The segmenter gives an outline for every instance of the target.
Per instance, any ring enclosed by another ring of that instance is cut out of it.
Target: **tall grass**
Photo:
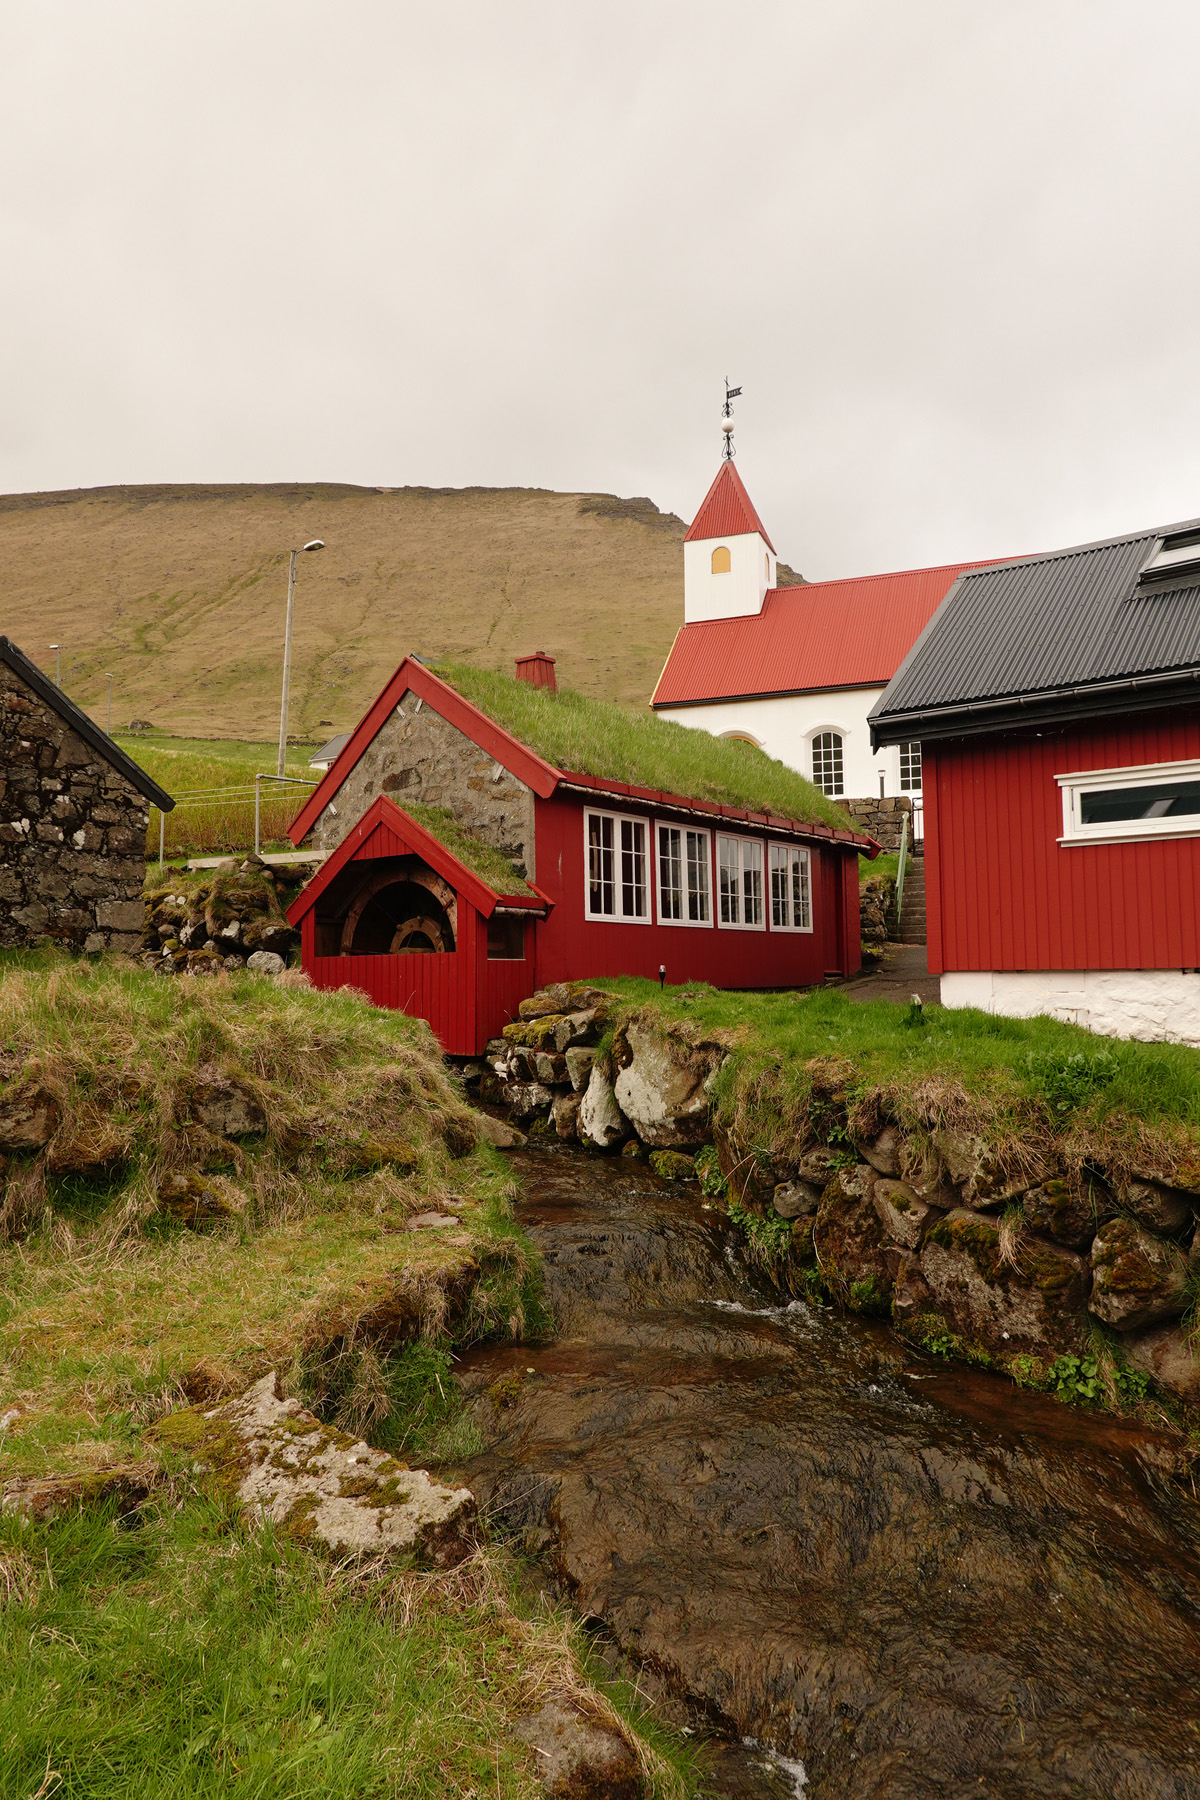
[[[254,773],[275,774],[277,753],[270,745],[237,741],[170,739],[163,734],[116,734],[124,750],[178,802],[165,816],[164,853],[167,858],[237,853],[251,849],[254,841]],[[300,786],[277,789],[272,782],[262,784],[260,830],[262,848],[292,848],[286,836],[287,828],[310,790]],[[147,860],[158,861],[162,815],[152,807],[147,834]],[[320,774],[308,768],[305,756],[290,756],[284,772],[290,777],[315,782]]]

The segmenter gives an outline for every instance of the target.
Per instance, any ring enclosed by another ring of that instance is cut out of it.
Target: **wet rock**
[[[256,1097],[239,1086],[213,1065],[205,1065],[199,1071],[192,1089],[190,1110],[195,1118],[214,1134],[233,1139],[260,1134],[266,1130],[266,1116]]]
[[[639,1762],[629,1742],[618,1731],[589,1719],[566,1698],[549,1700],[536,1713],[518,1722],[519,1735],[532,1747],[543,1787],[552,1800],[640,1800],[644,1790]]]
[[[1191,1202],[1181,1194],[1155,1182],[1147,1180],[1133,1180],[1126,1184],[1121,1195],[1123,1205],[1146,1229],[1167,1236],[1174,1236],[1185,1231],[1194,1222],[1195,1214]]]
[[[998,1222],[970,1209],[956,1208],[935,1224],[927,1236],[920,1256],[921,1271],[937,1306],[953,1331],[969,1345],[979,1344],[991,1355],[1077,1351],[1085,1340],[1088,1273],[1087,1261],[1064,1248],[1027,1237],[1021,1241],[1018,1269],[1002,1259]]]
[[[812,1182],[797,1179],[790,1182],[780,1183],[774,1187],[772,1201],[774,1209],[781,1217],[793,1219],[817,1213],[823,1188]]]
[[[919,1257],[911,1252],[898,1257],[893,1277],[892,1316],[898,1328],[902,1330],[923,1313],[935,1310],[933,1295],[921,1272]]]
[[[477,1062],[469,1062],[462,1065],[459,1072],[464,1085],[471,1086],[476,1084],[481,1078],[484,1072],[484,1066]]]
[[[822,1195],[813,1232],[814,1250],[826,1279],[850,1305],[864,1311],[884,1307],[891,1300],[892,1272],[886,1252],[886,1236],[872,1198],[877,1173],[867,1164],[837,1170]]]
[[[578,1132],[582,1141],[602,1149],[616,1148],[628,1135],[629,1129],[617,1101],[612,1083],[598,1065],[593,1065],[577,1118]]]
[[[1115,1215],[1115,1204],[1107,1191],[1094,1183],[1083,1189],[1061,1180],[1051,1179],[1028,1191],[1022,1202],[1025,1220],[1033,1233],[1077,1250],[1089,1249],[1101,1223]]]
[[[961,1131],[943,1129],[933,1132],[933,1145],[944,1166],[951,1184],[961,1190],[963,1203],[969,1208],[988,1211],[1021,1196],[1048,1173],[1031,1157],[1028,1171],[1014,1173],[1004,1167],[981,1136]]]
[[[614,1046],[616,1100],[643,1142],[655,1148],[680,1148],[703,1143],[709,1140],[709,1099],[704,1083],[712,1064],[708,1055],[632,1021],[618,1036]]]
[[[622,1158],[634,1161],[644,1162],[648,1160],[649,1153],[644,1145],[635,1136],[630,1138],[623,1146],[621,1152]]]
[[[35,1086],[22,1090],[0,1103],[0,1152],[11,1153],[38,1149],[47,1144],[57,1127],[61,1114],[58,1102],[48,1090]]]
[[[489,1114],[479,1113],[474,1116],[473,1122],[480,1141],[488,1142],[501,1149],[513,1149],[524,1145],[527,1140],[521,1132],[506,1122],[496,1119]]]
[[[885,1232],[890,1240],[907,1249],[914,1250],[920,1246],[927,1232],[942,1214],[919,1197],[910,1185],[901,1181],[882,1179],[873,1184],[873,1202]]]
[[[882,1176],[893,1177],[899,1173],[898,1155],[901,1144],[900,1133],[889,1124],[872,1140],[854,1140],[854,1146],[859,1156]]]
[[[1093,1282],[1090,1309],[1099,1319],[1121,1331],[1133,1331],[1181,1315],[1187,1302],[1187,1262],[1179,1250],[1124,1216],[1105,1223],[1096,1235],[1091,1252]]]
[[[669,1150],[651,1151],[648,1159],[650,1167],[654,1173],[664,1179],[675,1181],[694,1181],[698,1178],[694,1158],[678,1152]]]
[[[568,1077],[574,1090],[581,1093],[587,1086],[595,1056],[594,1048],[572,1047],[566,1050],[564,1057]]]
[[[254,950],[247,959],[246,968],[254,973],[271,977],[277,977],[285,972],[286,965],[283,957],[276,952],[268,950]]]
[[[1128,1340],[1126,1346],[1127,1361],[1136,1369],[1149,1376],[1163,1389],[1192,1408],[1200,1408],[1200,1357],[1196,1353],[1192,1338],[1176,1324],[1164,1323]]]
[[[324,1424],[294,1399],[280,1399],[274,1372],[259,1380],[242,1396],[208,1413],[192,1407],[160,1421],[156,1433],[164,1442],[192,1454],[231,1484],[250,1518],[262,1517],[337,1552],[423,1554],[442,1566],[459,1561],[473,1545],[476,1501],[468,1488],[451,1488]]]
[[[505,1090],[506,1101],[514,1116],[520,1119],[529,1118],[549,1107],[554,1097],[547,1086],[535,1081],[510,1083]]]
[[[559,1137],[565,1140],[575,1139],[578,1134],[578,1116],[582,1103],[583,1095],[574,1091],[556,1096],[551,1109],[551,1120]]]

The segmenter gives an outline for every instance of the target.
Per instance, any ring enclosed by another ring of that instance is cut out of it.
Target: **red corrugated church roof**
[[[991,564],[974,562],[905,572],[815,583],[768,591],[759,615],[686,624],[679,631],[653,696],[652,705],[662,707],[729,699],[887,684],[960,572]]]
[[[758,532],[774,553],[774,547],[731,460],[725,460],[722,464],[686,536],[685,541],[730,537]]]

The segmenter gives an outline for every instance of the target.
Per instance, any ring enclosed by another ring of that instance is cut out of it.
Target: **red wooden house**
[[[318,987],[354,985],[378,1001],[428,1018],[448,1054],[478,1054],[515,1014],[519,1000],[548,982],[629,974],[752,988],[806,986],[859,968],[858,858],[873,842],[833,822],[839,815],[801,778],[753,751],[555,690],[552,658],[522,658],[520,680],[459,669],[447,680],[414,657],[405,659],[291,826],[291,840],[329,852],[328,859],[288,912],[302,934],[302,964]],[[698,760],[706,796],[688,796],[664,778]],[[763,786],[763,808],[735,803],[750,775]]]
[[[930,972],[940,973],[943,1003],[1018,1016],[1047,1012],[1114,1035],[1200,1041],[1200,521],[962,574],[870,715],[878,742],[920,738],[925,759],[926,883]]]

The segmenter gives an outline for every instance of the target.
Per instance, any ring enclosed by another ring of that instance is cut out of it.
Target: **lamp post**
[[[111,673],[107,673],[106,677],[108,684],[106,721],[106,731],[107,735],[111,736],[112,713],[112,686],[114,677]]]
[[[277,775],[282,777],[285,769],[293,618],[293,607],[298,553],[321,551],[324,547],[323,540],[313,540],[301,546],[301,551],[291,550],[290,557],[284,651],[280,730],[277,769]]]
[[[56,687],[61,687],[60,674],[60,644],[54,643],[47,646],[54,651],[56,656],[55,675],[55,683]]]

